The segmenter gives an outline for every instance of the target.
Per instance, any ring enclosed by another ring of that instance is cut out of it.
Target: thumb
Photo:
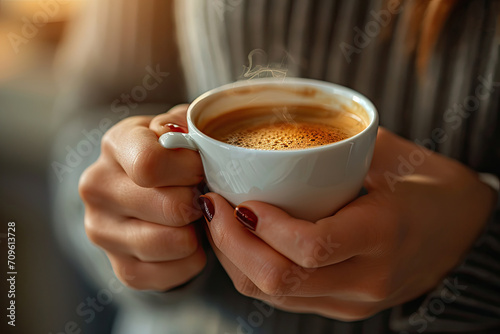
[[[322,219],[315,223],[295,218],[291,216],[286,212],[272,205],[255,201],[247,201],[237,206],[234,211],[234,215],[241,224],[251,231],[272,248],[295,263],[303,267],[320,267],[338,263],[361,253],[364,248],[364,239],[361,235],[359,227],[364,225],[364,220],[356,217],[357,213],[354,203],[338,212],[336,215]],[[362,200],[355,205],[363,206]]]

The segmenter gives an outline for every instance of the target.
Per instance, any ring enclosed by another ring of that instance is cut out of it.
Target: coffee
[[[329,144],[349,138],[360,132],[366,127],[364,123],[357,115],[344,111],[335,110],[316,106],[288,106],[284,107],[255,107],[238,109],[221,115],[200,126],[202,132],[215,139],[236,146],[264,150],[285,150],[302,149]]]

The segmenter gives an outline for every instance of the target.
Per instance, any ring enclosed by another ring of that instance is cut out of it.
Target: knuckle
[[[109,256],[115,275],[122,284],[131,289],[136,290],[146,290],[147,288],[144,283],[139,277],[140,271],[136,263],[130,261],[126,261]]]
[[[124,277],[117,272],[115,270],[115,274],[116,276],[122,284],[129,288],[136,290],[140,290],[140,287],[137,280],[129,279],[125,277]]]
[[[178,224],[174,224],[179,221],[179,216],[178,212],[180,212],[180,208],[178,208],[177,201],[175,197],[169,196],[166,195],[161,198],[161,205],[163,217],[163,220],[165,224],[172,225],[170,224],[176,225]],[[183,222],[180,224],[183,225]]]
[[[131,244],[133,250],[132,252],[135,257],[138,261],[144,262],[148,262],[153,261],[161,257],[164,252],[161,248],[161,243],[156,242],[157,237],[156,234],[158,233],[148,233],[144,234],[136,234]]]
[[[161,259],[165,257],[166,253],[175,253],[175,254],[168,254],[170,258],[173,255],[177,258],[184,258],[195,253],[198,247],[198,241],[193,229],[189,229],[170,227],[162,227],[157,231],[153,231],[149,234],[138,240],[137,252],[136,256],[139,260],[147,262],[147,261]]]
[[[84,225],[87,237],[94,245],[101,246],[105,243],[103,237],[101,230],[98,225],[99,220],[95,219],[94,215],[88,212],[88,209],[85,214],[84,221]]]
[[[137,279],[135,274],[133,277],[126,276],[121,274],[115,270],[115,274],[120,281],[127,287],[134,290],[148,290],[151,288],[145,284],[141,280]],[[131,273],[135,273],[136,272],[132,269],[128,269]]]
[[[269,296],[280,296],[284,295],[284,284],[281,272],[278,267],[268,263],[260,270],[257,276],[256,283],[257,287],[265,294]]]
[[[238,292],[243,295],[249,297],[257,297],[258,295],[258,289],[249,278],[243,275],[240,275],[238,279],[234,280],[233,281],[235,287]]]
[[[318,258],[318,248],[320,245],[317,240],[313,237],[309,235],[304,235],[299,237],[299,241],[300,257],[297,264],[304,268],[315,268],[321,265],[322,260]]]
[[[164,196],[161,203],[164,222],[178,226],[183,226],[201,217],[201,210],[195,206],[194,201],[196,193],[190,188],[183,188],[184,193],[179,194],[179,196]]]
[[[167,277],[162,277],[156,278],[152,280],[150,279],[147,287],[145,286],[140,290],[146,290],[144,289],[161,292],[165,292],[171,289],[181,285],[189,281],[194,275],[186,275],[178,276],[175,272],[171,271]]]
[[[390,278],[390,274],[385,270],[380,274],[372,277],[371,281],[367,283],[369,286],[366,290],[367,301],[374,302],[380,302],[384,301],[388,299],[392,296],[393,292],[392,280]]]
[[[156,278],[156,277],[153,278],[148,275],[144,274],[144,269],[143,264],[137,261],[123,260],[118,260],[117,262],[115,258],[115,262],[113,265],[113,269],[117,278],[128,288],[139,291],[150,290],[154,290],[158,291],[167,290],[162,287],[168,284],[165,280]]]
[[[153,171],[155,166],[155,159],[153,159],[152,150],[142,149],[137,154],[132,163],[131,173],[130,178],[138,185],[145,188],[151,188],[156,186],[155,179],[155,175],[150,171]]]
[[[181,235],[177,237],[176,243],[182,245],[182,247],[180,247],[181,251],[181,255],[185,257],[195,253],[199,247],[199,242],[197,234],[195,229],[193,226],[189,226],[189,229],[184,231]]]
[[[145,263],[154,261],[160,258],[162,254],[159,247],[155,243],[151,242],[144,243],[137,240],[133,249],[131,252],[135,258],[137,260],[141,262],[146,262]]]
[[[168,196],[164,196],[161,200],[161,209],[162,207],[163,220],[165,224],[171,224],[177,221],[178,216],[176,213],[177,209],[178,210],[174,204],[175,200],[171,198]]]
[[[97,196],[99,192],[99,187],[101,175],[100,170],[97,163],[87,168],[81,175],[79,180],[78,189],[80,196],[85,203],[92,202]]]
[[[190,255],[195,253],[198,248],[198,240],[194,228],[190,226],[185,228],[171,228],[169,233],[160,241],[164,243],[167,242],[178,252],[179,256],[186,257]]]
[[[105,154],[110,154],[114,151],[116,146],[114,142],[113,129],[115,128],[111,128],[111,129],[105,132],[101,139],[101,152]]]

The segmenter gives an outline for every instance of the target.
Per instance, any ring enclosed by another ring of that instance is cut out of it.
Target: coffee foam
[[[227,112],[198,124],[200,130],[214,139],[233,145],[248,148],[267,150],[283,150],[300,149],[329,144],[351,137],[362,131],[366,126],[363,121],[356,115],[345,110],[332,109],[327,106],[293,105],[286,105],[282,106],[266,106],[244,107]]]
[[[329,144],[346,139],[350,136],[340,129],[330,125],[315,123],[301,122],[295,123],[283,123],[262,125],[242,130],[233,131],[220,139],[229,144],[241,147],[266,150],[284,150],[301,149]]]

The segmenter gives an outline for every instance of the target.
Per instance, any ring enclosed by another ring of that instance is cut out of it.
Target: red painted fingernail
[[[163,127],[168,129],[168,132],[175,132],[188,133],[187,127],[186,129],[185,127],[172,123],[168,123],[164,125],[163,126]]]
[[[212,220],[215,213],[215,209],[213,203],[209,197],[203,195],[198,198],[198,203],[207,222],[208,224]]]
[[[239,206],[235,208],[234,214],[235,216],[244,226],[253,231],[255,231],[257,226],[258,220],[258,218],[253,211],[250,210],[250,209],[243,206]]]

